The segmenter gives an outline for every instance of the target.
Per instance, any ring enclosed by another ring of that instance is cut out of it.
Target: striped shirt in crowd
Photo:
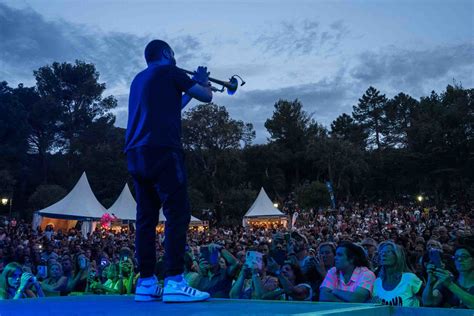
[[[323,282],[320,287],[321,288],[325,287],[331,290],[335,289],[353,292],[359,287],[366,289],[371,293],[372,293],[375,280],[376,279],[375,274],[366,267],[356,267],[354,270],[350,279],[347,283],[344,282],[344,278],[342,272],[337,272],[335,266],[328,271],[328,272]]]

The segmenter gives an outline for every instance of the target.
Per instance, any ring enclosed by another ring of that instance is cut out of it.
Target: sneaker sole
[[[164,303],[183,303],[202,302],[207,300],[211,297],[197,298],[199,297],[192,297],[182,294],[164,294],[162,299]]]
[[[135,296],[134,300],[137,302],[146,302],[157,301],[161,301],[162,299],[162,297],[153,296],[145,294],[135,294]]]

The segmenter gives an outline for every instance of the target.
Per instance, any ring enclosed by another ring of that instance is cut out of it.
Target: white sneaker
[[[163,293],[163,302],[168,303],[191,302],[197,302],[206,300],[210,298],[210,294],[206,292],[202,292],[189,286],[184,278],[181,282],[178,282],[170,280],[166,282]]]
[[[135,292],[135,301],[141,302],[154,301],[158,301],[162,299],[163,289],[159,284],[155,276],[151,281],[150,279],[144,280],[140,278],[138,280]]]

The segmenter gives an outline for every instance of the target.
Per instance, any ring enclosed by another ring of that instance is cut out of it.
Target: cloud
[[[21,82],[34,84],[32,70],[53,62],[72,62],[77,59],[93,63],[101,75],[100,80],[105,81],[112,92],[123,90],[129,83],[135,74],[145,66],[143,51],[145,46],[152,36],[140,36],[123,33],[102,33],[92,29],[88,26],[69,23],[65,21],[48,21],[32,9],[14,9],[0,2],[0,76],[1,80]],[[201,43],[199,39],[188,35],[171,36],[164,31],[160,33],[160,37],[169,42],[182,62],[189,62],[195,59],[203,58],[200,52]]]
[[[473,80],[474,58],[474,43],[464,43],[450,46],[439,46],[431,49],[419,50],[410,50],[394,47],[390,47],[379,52],[366,52],[358,56],[357,63],[351,70],[350,73],[355,80],[366,85],[384,85],[401,91],[405,91],[414,93],[418,96],[428,93],[432,90],[441,89],[443,88],[454,79],[464,81],[464,83],[470,86],[474,84]]]
[[[263,47],[264,51],[280,55],[292,56],[305,55],[312,53],[329,51],[337,47],[341,40],[350,32],[342,21],[337,21],[326,27],[321,26],[318,22],[305,19],[300,22],[291,22],[285,21],[275,26],[273,25],[266,27],[272,31],[261,34],[254,42],[254,44]]]
[[[350,111],[353,104],[353,100],[357,100],[357,92],[343,78],[344,73],[340,72],[337,76],[331,79],[326,79],[313,83],[290,86],[278,89],[271,89],[247,91],[243,89],[239,91],[232,97],[225,95],[215,95],[213,102],[217,104],[225,106],[229,112],[232,118],[253,123],[256,131],[256,138],[255,143],[265,143],[269,135],[264,126],[265,121],[273,116],[274,108],[274,104],[280,99],[292,101],[296,99],[300,100],[303,105],[303,110],[310,114],[314,120],[328,127],[333,120],[341,113]]]

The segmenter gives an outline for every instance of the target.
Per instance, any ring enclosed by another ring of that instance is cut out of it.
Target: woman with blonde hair
[[[381,303],[386,305],[416,307],[420,306],[419,300],[416,296],[420,290],[423,282],[413,273],[409,269],[407,264],[405,252],[403,248],[392,241],[385,241],[379,245],[378,249],[380,270],[379,274],[374,284],[373,301]]]
[[[46,296],[57,296],[63,294],[64,296],[67,290],[68,278],[63,274],[62,265],[57,261],[54,260],[49,262],[48,269],[48,277],[41,283],[42,289],[46,292]]]
[[[0,300],[42,297],[45,296],[39,283],[33,275],[29,273],[22,271],[21,265],[15,262],[12,262],[6,265],[0,277]],[[32,285],[35,289],[36,293],[31,289]]]

